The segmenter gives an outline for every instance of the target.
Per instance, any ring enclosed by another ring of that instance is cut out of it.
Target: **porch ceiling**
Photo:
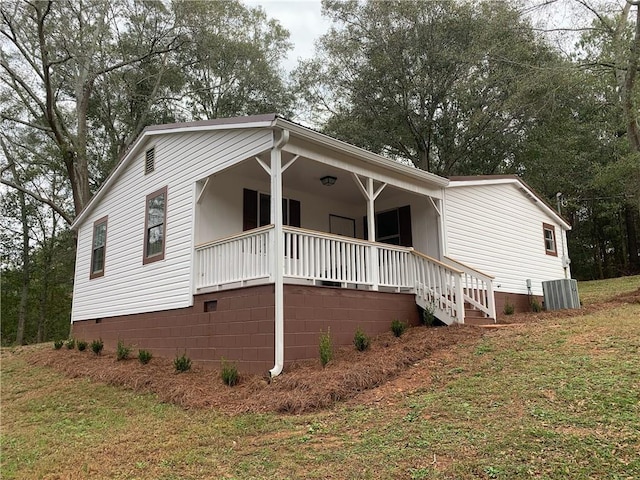
[[[347,203],[363,203],[365,200],[354,180],[351,172],[343,169],[306,158],[300,156],[283,174],[283,189],[288,189],[313,193],[319,196],[329,196],[334,200]],[[236,165],[231,169],[235,175],[260,182],[269,182],[269,178],[266,172],[253,157]],[[389,196],[400,194],[404,191],[389,184],[379,197],[382,199]],[[320,182],[323,176],[334,176],[337,180],[333,186],[325,186]],[[282,162],[284,166],[295,156],[291,153],[282,152]],[[259,156],[268,165],[269,152]],[[376,187],[381,182],[375,182]]]

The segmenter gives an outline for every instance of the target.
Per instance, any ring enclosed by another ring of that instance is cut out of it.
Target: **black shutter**
[[[411,219],[410,206],[409,205],[398,208],[399,223],[399,227],[400,243],[401,246],[410,247],[412,246],[412,238]]]
[[[257,192],[249,189],[243,189],[243,232],[252,229],[257,228],[258,224],[257,225],[258,201]]]
[[[364,240],[368,240],[368,220],[367,216],[364,216],[363,219],[363,238]]]
[[[290,199],[289,202],[289,226],[301,228],[301,205],[299,201]]]

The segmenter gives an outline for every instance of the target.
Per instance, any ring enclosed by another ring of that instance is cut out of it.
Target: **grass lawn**
[[[52,369],[32,366],[26,360],[32,348],[2,350],[1,478],[231,479],[272,478],[350,479],[354,478],[425,479],[493,478],[640,479],[640,303],[618,303],[609,308],[569,317],[560,316],[492,330],[474,343],[449,347],[411,368],[377,398],[375,390],[328,410],[299,416],[270,414],[229,416],[210,409],[185,409],[158,401],[154,395],[140,395],[118,387],[63,376]],[[581,297],[592,303],[606,299],[605,291],[617,292],[618,286],[590,284],[579,286]],[[628,286],[627,291],[638,288],[638,276]]]

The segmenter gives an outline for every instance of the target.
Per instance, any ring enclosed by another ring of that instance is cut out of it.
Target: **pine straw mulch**
[[[135,359],[117,361],[110,351],[98,357],[88,351],[46,348],[14,350],[13,354],[23,355],[30,364],[50,367],[74,378],[87,378],[97,382],[123,387],[134,391],[155,394],[161,401],[176,404],[185,408],[212,408],[230,414],[261,412],[304,413],[329,407],[337,402],[349,400],[364,403],[378,402],[400,391],[418,389],[429,382],[429,372],[453,357],[453,347],[460,344],[473,345],[489,331],[485,328],[467,326],[409,328],[401,338],[395,338],[390,332],[376,337],[368,351],[359,353],[352,347],[336,348],[334,359],[323,369],[317,361],[301,362],[286,368],[284,374],[269,382],[259,376],[242,375],[239,385],[231,388],[222,383],[218,371],[196,366],[190,372],[175,374],[172,360],[154,357],[148,365],[142,365]],[[502,320],[502,323],[516,325],[548,319],[571,317],[597,311],[623,303],[640,303],[640,289],[634,292],[621,295],[603,303],[590,305],[580,310],[568,310],[549,312],[516,314]]]

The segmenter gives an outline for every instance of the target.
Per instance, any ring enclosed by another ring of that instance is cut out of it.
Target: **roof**
[[[445,178],[413,167],[407,166],[343,141],[334,138],[313,129],[301,125],[286,119],[274,113],[260,115],[225,118],[190,122],[166,124],[149,126],[144,129],[126,152],[95,194],[75,219],[70,228],[76,229],[105,194],[129,163],[137,154],[148,137],[158,135],[203,131],[208,131],[251,128],[263,128],[288,130],[291,134],[309,141],[349,155],[367,163],[378,166],[415,179],[433,184],[438,187],[444,187],[449,184],[449,180]]]
[[[496,184],[514,184],[533,202],[546,213],[567,230],[571,230],[571,224],[564,218],[538,193],[532,188],[521,178],[517,175],[513,174],[507,174],[505,175],[486,175],[464,176],[454,176],[448,177],[450,181],[448,187],[453,188],[465,186],[498,185]]]

